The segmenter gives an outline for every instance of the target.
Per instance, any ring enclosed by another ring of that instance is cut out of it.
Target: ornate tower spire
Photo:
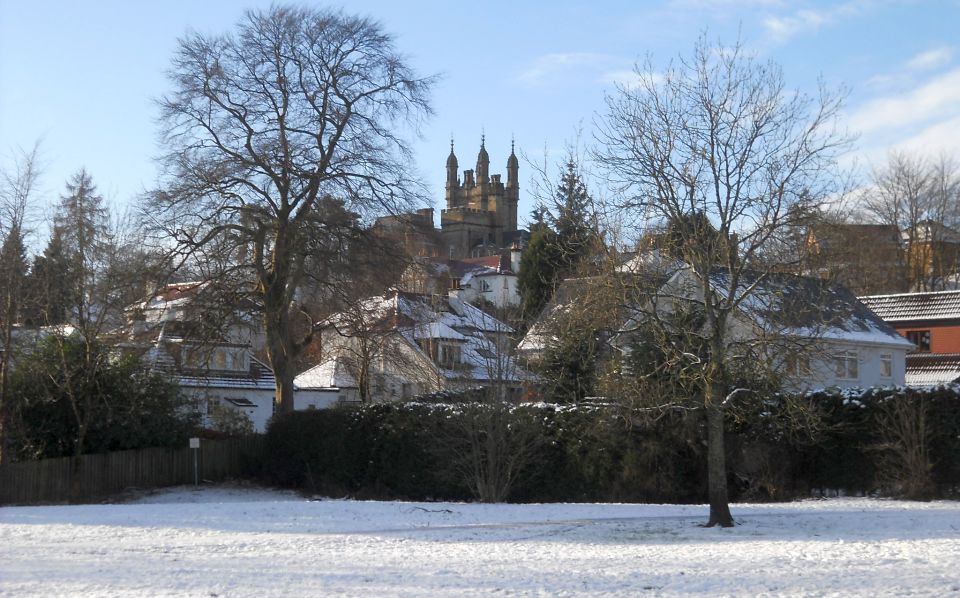
[[[458,161],[454,152],[454,141],[452,137],[450,143],[451,150],[446,162],[447,178],[446,184],[447,188],[450,188],[458,186]]]
[[[507,162],[507,187],[514,188],[518,188],[518,160],[515,154],[514,141],[515,140],[511,139],[511,153]]]
[[[476,168],[477,180],[477,184],[484,184],[489,183],[489,156],[485,148],[485,135],[482,134],[481,139],[481,147],[478,155]]]

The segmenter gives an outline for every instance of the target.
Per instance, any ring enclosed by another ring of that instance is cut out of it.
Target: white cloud
[[[952,59],[954,50],[952,47],[943,46],[917,55],[908,60],[906,64],[907,68],[914,70],[932,70],[949,64]]]
[[[667,5],[673,9],[686,10],[707,11],[728,10],[732,8],[761,6],[776,7],[784,6],[786,4],[785,0],[673,0]]]
[[[934,156],[943,153],[960,156],[960,114],[953,117],[934,124],[926,128],[917,134],[897,144],[896,148],[910,153]]]
[[[884,96],[869,101],[853,112],[850,117],[850,124],[853,129],[866,133],[887,129],[892,129],[909,125],[917,125],[937,119],[949,118],[960,114],[960,69],[954,69],[926,82],[921,86],[901,94]]]
[[[647,80],[652,81],[654,85],[659,85],[663,80],[663,76],[658,73],[646,73],[640,74],[631,69],[624,69],[622,70],[613,70],[602,73],[599,79],[602,83],[612,86],[620,86],[628,88],[634,88],[639,86],[643,80]]]
[[[603,54],[579,52],[571,53],[554,53],[543,55],[535,59],[527,69],[517,75],[516,79],[524,83],[531,85],[541,84],[548,79],[558,75],[567,73],[572,70],[587,68],[598,69],[610,64],[614,57]]]
[[[824,26],[833,24],[844,18],[854,16],[873,5],[870,0],[853,0],[825,9],[803,9],[786,16],[771,16],[764,19],[763,23],[768,35],[777,43],[784,43],[793,37],[801,33],[814,32]]]

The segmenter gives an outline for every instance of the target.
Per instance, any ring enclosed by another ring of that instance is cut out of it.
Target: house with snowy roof
[[[516,246],[509,252],[488,256],[440,261],[421,258],[415,260],[401,276],[400,288],[408,292],[428,294],[451,294],[467,302],[475,305],[485,303],[500,309],[520,306],[520,297],[517,275],[521,253],[520,247]]]
[[[761,274],[745,271],[739,281],[736,306],[731,313],[728,340],[755,355],[765,355],[772,369],[782,375],[785,387],[790,390],[884,386],[903,384],[905,379],[906,355],[914,346],[862,303],[846,288],[828,285],[820,279],[786,274]],[[629,351],[631,336],[642,319],[650,317],[652,308],[662,315],[680,309],[693,309],[702,304],[702,285],[696,275],[687,267],[677,270],[655,294],[655,305],[639,305],[613,342],[622,351]],[[710,273],[709,287],[715,292],[723,292],[730,287],[729,271],[718,269]]]
[[[185,396],[189,397],[202,417],[204,426],[217,428],[220,420],[229,417],[247,418],[255,431],[263,432],[274,411],[275,379],[271,369],[254,355],[256,348],[262,345],[262,330],[255,315],[232,307],[227,309],[206,300],[204,283],[189,282],[165,285],[150,299],[127,308],[127,330],[120,348],[138,353],[151,369],[168,373]]]
[[[369,298],[318,323],[322,359],[349,374],[355,382],[361,401],[376,402],[405,399],[436,392],[475,389],[479,387],[495,389],[504,398],[517,398],[534,377],[519,365],[510,353],[511,327],[458,297],[446,295],[428,295],[398,291],[382,296]]]
[[[294,380],[295,394],[295,410],[319,409],[360,403],[358,384],[348,370],[346,360],[330,358],[296,376]]]
[[[915,346],[915,351],[907,356],[906,383],[910,385],[924,385],[953,383],[960,379],[960,290],[907,293],[865,296],[860,298],[863,303]]]
[[[785,388],[799,391],[821,388],[844,388],[900,385],[904,383],[907,354],[914,346],[869,309],[844,287],[828,284],[819,278],[773,273],[762,274],[746,270],[741,275],[736,295],[741,298],[731,315],[731,342],[754,349],[754,354],[766,355],[772,368],[783,376]],[[690,297],[694,303],[702,301],[699,283],[688,267],[676,272],[664,286],[661,295],[668,297]],[[719,293],[730,288],[729,271],[719,268],[710,273],[710,287]]]

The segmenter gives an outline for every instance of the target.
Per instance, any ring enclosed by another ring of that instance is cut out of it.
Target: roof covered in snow
[[[914,346],[858,300],[852,292],[842,286],[830,285],[820,279],[781,273],[758,273],[747,270],[740,275],[736,296],[742,298],[739,304],[740,311],[753,323],[766,332],[784,336],[827,339],[850,342],[894,346],[909,349]],[[719,293],[725,293],[731,286],[730,272],[724,269],[717,269],[710,274],[711,286]],[[684,269],[677,276],[682,276],[689,271]]]
[[[250,357],[251,366],[249,371],[237,372],[209,371],[205,373],[190,374],[178,372],[173,375],[174,380],[180,387],[256,390],[275,391],[276,387],[275,377],[271,369],[265,364],[254,357]]]
[[[927,353],[913,353],[906,356],[906,369],[905,384],[912,386],[920,386],[948,384],[960,381],[960,354],[956,353],[945,354]]]
[[[294,384],[297,389],[303,389],[356,388],[358,384],[347,369],[345,364],[341,359],[331,358],[303,372],[295,377]]]
[[[511,327],[476,307],[456,297],[396,292],[383,296],[370,298],[361,302],[354,311],[337,313],[317,325],[322,328],[334,328],[343,336],[361,335],[365,331],[396,332],[412,347],[432,361],[445,378],[482,381],[497,378],[515,380],[532,379],[532,375],[521,368],[511,356],[497,348],[501,338],[514,331]],[[456,345],[460,351],[460,360],[454,368],[445,368],[431,356],[431,350],[444,342]]]
[[[950,291],[928,292],[865,296],[859,299],[875,313],[885,321],[889,323],[960,319],[960,289]]]

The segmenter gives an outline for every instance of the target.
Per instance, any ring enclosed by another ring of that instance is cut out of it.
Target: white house
[[[294,380],[295,392],[295,410],[318,409],[327,408],[341,405],[359,403],[359,387],[347,368],[345,360],[330,358],[296,376]]]
[[[466,390],[480,387],[495,388],[506,397],[517,398],[533,376],[518,365],[510,354],[509,326],[457,297],[399,292],[366,299],[352,310],[338,313],[318,324],[325,361],[333,361],[344,368],[356,382],[360,396],[372,401],[399,400],[444,390]]]
[[[799,391],[835,387],[840,388],[900,385],[904,384],[906,355],[914,347],[843,287],[830,287],[819,279],[783,274],[769,274],[762,276],[746,271],[742,275],[736,297],[743,297],[731,314],[728,337],[731,343],[750,344],[768,359],[771,366],[784,376],[786,388]],[[662,313],[688,305],[702,304],[702,285],[689,268],[680,268],[660,289],[657,309]],[[719,269],[711,273],[709,283],[714,292],[723,292],[730,287],[728,271]],[[633,327],[629,321],[623,329],[628,330]],[[627,344],[620,339],[619,345],[626,348]]]
[[[517,246],[509,252],[495,255],[455,260],[435,261],[423,258],[417,259],[401,276],[400,288],[408,292],[427,294],[449,294],[474,305],[485,303],[500,309],[518,307],[521,301],[517,275],[521,251]]]
[[[196,282],[167,284],[153,298],[127,308],[128,329],[123,348],[140,352],[146,364],[156,370],[168,372],[186,396],[192,398],[205,426],[216,428],[231,415],[247,417],[255,432],[263,432],[274,411],[275,379],[270,368],[254,356],[255,347],[262,344],[262,329],[258,320],[233,308],[225,309],[211,306],[202,295],[206,285]]]
[[[850,292],[842,288],[829,288],[821,280],[783,274],[768,275],[761,280],[747,271],[741,289],[752,287],[731,315],[727,338],[763,358],[773,371],[782,374],[786,389],[793,390],[899,385],[904,383],[906,355],[914,346],[868,309]],[[680,309],[697,310],[702,303],[702,286],[687,267],[656,268],[653,275],[641,268],[628,272],[622,271],[606,282],[618,288],[612,305],[608,307],[617,331],[609,341],[615,349],[629,354],[645,319],[650,317],[655,297],[657,312],[664,315]],[[550,322],[574,312],[595,309],[584,302],[597,300],[589,287],[604,282],[592,279],[572,279],[565,281],[552,301],[518,346],[519,354],[530,360],[540,359],[552,341],[555,328]],[[709,281],[715,293],[728,287],[726,271],[716,270]],[[613,311],[624,305],[634,305],[622,313]],[[669,272],[669,276],[659,276],[662,271]]]

